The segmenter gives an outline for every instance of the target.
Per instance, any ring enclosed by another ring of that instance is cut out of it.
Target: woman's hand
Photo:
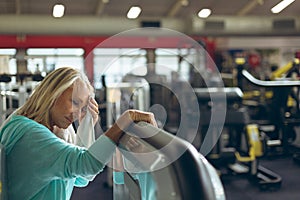
[[[153,113],[130,109],[130,110],[125,111],[116,122],[117,126],[123,131],[125,131],[131,124],[135,122],[136,123],[142,121],[147,122],[157,127],[157,124]]]
[[[142,121],[147,122],[157,127],[157,124],[153,113],[149,112],[140,111],[132,109],[125,111],[117,120],[113,126],[106,132],[106,136],[107,136],[112,139],[117,144],[123,132],[127,130],[127,129],[132,123],[136,123]]]
[[[91,97],[89,100],[88,108],[92,116],[93,120],[93,125],[95,126],[99,119],[99,111],[98,104],[95,99]]]

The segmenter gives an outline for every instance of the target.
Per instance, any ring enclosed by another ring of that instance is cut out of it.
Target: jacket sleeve
[[[18,152],[22,152],[25,154],[17,156],[19,160],[16,162],[20,163],[20,170],[24,172],[25,169],[32,171],[41,178],[48,179],[52,177],[53,179],[58,178],[67,178],[86,177],[95,175],[102,171],[105,166],[111,158],[115,148],[115,144],[110,139],[104,135],[98,138],[92,146],[88,149],[80,147],[70,144],[55,136],[52,132],[39,129],[35,128],[31,128],[30,133],[24,135],[22,138],[14,148]]]

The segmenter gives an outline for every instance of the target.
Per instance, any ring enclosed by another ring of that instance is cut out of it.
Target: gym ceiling
[[[270,9],[281,0],[150,0],[42,0],[0,0],[0,34],[69,34],[92,35],[107,35],[114,34],[132,28],[143,27],[143,24],[151,23],[163,28],[168,28],[188,34],[213,35],[277,35],[275,36],[299,35],[300,29],[300,1],[295,1],[280,13],[274,15]],[[59,19],[52,17],[52,12],[53,6],[58,3],[65,5],[65,15]],[[131,6],[140,6],[142,10],[137,19],[127,19],[126,14]],[[208,18],[204,19],[198,18],[197,13],[203,8],[210,8],[213,12]]]

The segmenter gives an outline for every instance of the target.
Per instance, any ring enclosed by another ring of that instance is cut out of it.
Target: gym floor
[[[223,181],[223,185],[226,193],[227,200],[280,200],[284,199],[289,200],[296,200],[300,199],[300,180],[299,176],[300,172],[300,165],[294,162],[291,155],[281,156],[269,158],[265,158],[261,159],[260,164],[266,168],[270,169],[281,177],[282,181],[280,189],[276,190],[269,190],[261,191],[258,186],[256,186],[249,181],[243,177],[233,176]]]
[[[300,199],[300,165],[294,162],[291,155],[284,156],[276,156],[268,158],[263,158],[260,160],[260,164],[265,167],[271,170],[282,177],[282,181],[280,190],[271,190],[261,191],[259,187],[250,182],[247,178],[240,176],[226,176],[226,178],[222,179],[226,195],[226,200],[280,200],[284,199],[287,200],[296,200]],[[108,187],[106,183],[107,177],[107,170],[105,169],[102,173],[97,176],[94,181],[90,183],[87,187],[83,188],[75,188],[72,196],[71,200],[113,200],[113,193],[112,188]]]

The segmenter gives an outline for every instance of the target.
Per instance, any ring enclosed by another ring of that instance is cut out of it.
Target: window
[[[147,74],[147,49],[127,48],[98,48],[94,50],[94,72],[95,88],[98,89],[102,87],[101,76],[105,75],[105,79],[107,83],[120,82],[125,75],[130,74],[136,75],[143,76]],[[205,61],[197,50],[192,48],[157,48],[155,51],[155,73],[159,75],[164,75],[168,81],[171,81],[171,77],[175,74],[180,79],[188,81],[191,65],[201,66],[205,67]]]
[[[80,48],[31,48],[27,49],[27,67],[29,72],[34,73],[38,71],[42,71],[47,72],[51,71],[54,69],[65,66],[69,66],[82,70],[84,69],[84,57],[83,59],[84,50]]]
[[[0,73],[3,74],[3,73],[10,74],[15,74],[16,72],[16,59],[14,57],[16,53],[16,49],[11,48],[9,49],[0,49]]]
[[[102,87],[101,76],[105,75],[105,79],[107,83],[120,82],[124,76],[128,74],[141,75],[146,75],[146,51],[142,49],[130,48],[98,48],[94,50],[94,72],[95,88],[98,89]]]

